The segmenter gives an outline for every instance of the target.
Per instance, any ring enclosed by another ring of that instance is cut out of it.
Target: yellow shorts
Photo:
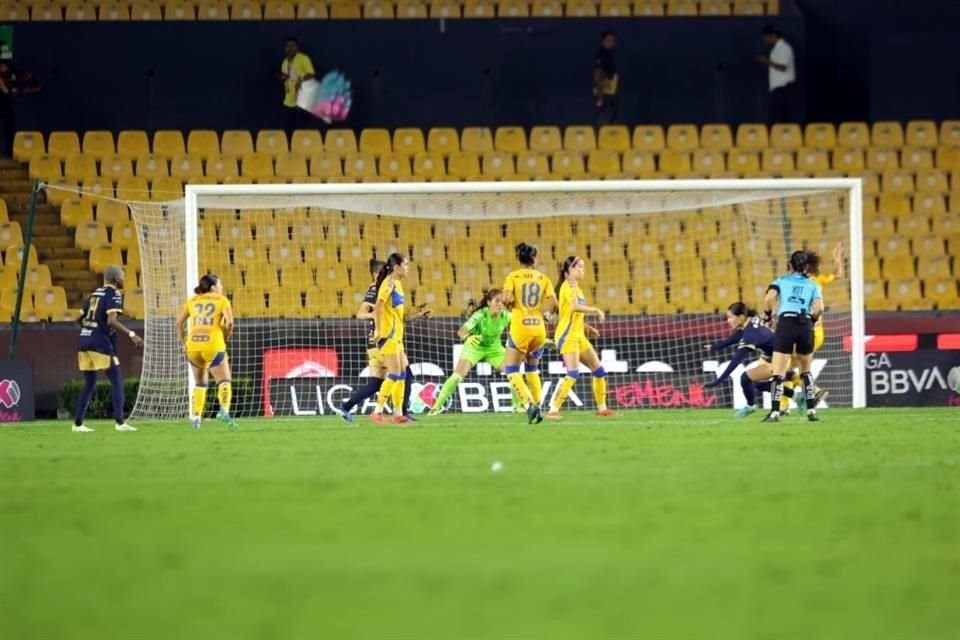
[[[94,351],[78,351],[78,367],[80,371],[95,371],[106,370],[113,366],[119,366],[119,360],[116,356],[112,356]]]
[[[825,338],[823,326],[821,325],[816,325],[814,328],[814,352],[818,351],[824,343]]]
[[[545,333],[524,333],[517,335],[511,331],[508,335],[507,347],[515,349],[527,356],[540,357],[537,352],[541,352],[546,339]]]
[[[560,342],[558,342],[558,347],[561,355],[576,353],[579,354],[594,348],[593,346],[587,338],[583,336],[568,336]]]
[[[381,357],[386,356],[398,355],[404,352],[404,348],[402,342],[399,340],[388,339],[390,340],[382,340],[379,345],[379,352]]]
[[[375,347],[367,348],[368,364],[369,368],[374,368],[385,369],[385,364],[380,349]]]
[[[227,360],[226,352],[222,350],[192,350],[187,352],[188,361],[194,366],[200,369],[206,369],[218,365]]]

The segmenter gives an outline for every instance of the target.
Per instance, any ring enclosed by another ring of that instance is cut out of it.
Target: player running
[[[177,334],[185,346],[195,383],[192,401],[191,426],[196,429],[201,426],[210,373],[217,384],[217,395],[220,408],[216,418],[234,430],[239,426],[230,413],[232,395],[231,374],[229,362],[226,352],[226,340],[231,336],[234,326],[234,318],[230,301],[223,294],[223,284],[217,276],[205,273],[194,290],[195,295],[187,302],[176,319]]]
[[[116,317],[122,313],[123,302],[121,290],[124,284],[124,272],[119,266],[109,266],[104,273],[104,286],[97,288],[83,305],[82,314],[78,321],[81,327],[78,351],[78,367],[84,377],[84,386],[78,402],[72,432],[87,433],[95,431],[84,425],[84,417],[94,392],[98,371],[103,371],[110,382],[116,432],[135,432],[136,428],[126,423],[124,419],[124,393],[122,376],[117,355],[117,332],[128,336],[134,345],[139,348],[143,346],[143,340],[133,331],[126,328]]]
[[[561,419],[560,409],[581,374],[579,369],[581,361],[593,372],[592,389],[597,407],[596,416],[613,416],[606,404],[607,381],[606,373],[594,348],[587,336],[596,337],[600,334],[596,329],[585,323],[585,314],[595,315],[601,322],[605,320],[605,313],[600,309],[586,304],[585,296],[579,284],[585,278],[585,260],[576,256],[569,256],[562,264],[558,294],[559,304],[558,322],[555,333],[554,341],[566,367],[566,375],[561,382],[546,417],[555,420]]]
[[[511,322],[511,313],[504,308],[500,289],[491,289],[484,295],[479,304],[458,331],[458,335],[465,344],[454,372],[444,383],[429,415],[434,416],[439,415],[448,399],[471,369],[482,361],[503,372],[506,350],[502,343],[502,335]],[[514,409],[520,408],[520,400],[511,386]]]
[[[536,270],[539,252],[535,246],[521,243],[516,246],[516,255],[522,266],[507,275],[502,294],[505,305],[511,310],[511,316],[504,370],[526,409],[528,423],[540,423],[543,418],[540,406],[542,395],[542,385],[539,373],[539,362],[546,339],[546,326],[542,308],[556,309],[556,297],[550,282],[546,275]],[[525,365],[525,377],[519,373],[521,364]]]
[[[814,337],[813,326],[823,314],[823,300],[820,286],[809,277],[818,270],[820,259],[815,252],[795,251],[790,257],[789,264],[790,272],[774,281],[769,287],[764,302],[765,319],[769,321],[773,315],[777,316],[773,353],[771,386],[772,400],[772,409],[764,422],[778,422],[780,415],[780,403],[783,393],[783,377],[795,351],[797,357],[804,392],[806,396],[808,421],[817,421],[816,408],[817,401],[811,371]]]

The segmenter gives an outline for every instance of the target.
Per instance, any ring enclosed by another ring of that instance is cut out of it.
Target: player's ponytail
[[[745,316],[748,318],[756,317],[757,311],[749,307],[744,303],[740,301],[731,304],[728,308],[729,312],[736,316]]]
[[[194,290],[195,294],[204,294],[209,293],[212,289],[219,281],[217,276],[208,273],[201,277],[198,285]]]
[[[806,252],[805,272],[806,274],[815,275],[819,273],[821,258],[816,252]]]
[[[523,265],[532,268],[535,264],[538,251],[536,246],[524,243],[520,243],[515,247],[517,259]]]
[[[562,285],[566,280],[570,269],[581,259],[576,256],[568,256],[561,265],[560,274],[555,286],[557,293],[559,296],[559,291]]]
[[[402,254],[396,253],[392,253],[380,269],[377,275],[375,286],[376,285],[377,291],[385,279],[394,272],[395,268],[404,262],[405,258]]]
[[[369,261],[369,272],[372,276],[376,277],[381,269],[385,263],[382,261],[372,257]]]

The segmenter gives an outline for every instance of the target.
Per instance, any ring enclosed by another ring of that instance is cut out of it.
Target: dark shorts
[[[804,316],[781,316],[778,321],[774,337],[774,352],[784,354],[811,355],[814,350],[814,335],[813,330],[814,324],[811,318]]]

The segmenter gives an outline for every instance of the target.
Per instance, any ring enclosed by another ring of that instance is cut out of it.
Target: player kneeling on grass
[[[500,371],[504,371],[506,350],[502,342],[502,335],[511,322],[511,313],[504,308],[500,289],[490,289],[484,296],[476,310],[468,306],[469,318],[459,329],[458,334],[465,344],[454,372],[444,383],[429,415],[439,415],[448,399],[471,369],[480,362],[485,362]],[[514,410],[522,407],[515,390],[511,387]]]
[[[195,289],[196,295],[188,301],[176,320],[177,333],[186,348],[187,356],[196,385],[193,395],[191,423],[194,429],[200,426],[205,405],[208,381],[208,372],[212,374],[218,386],[218,400],[221,407],[216,418],[234,430],[239,427],[230,414],[232,392],[230,368],[226,352],[226,339],[230,337],[234,326],[234,319],[230,302],[223,294],[223,287],[220,279],[211,274],[205,274]],[[189,319],[190,325],[187,331],[186,324]]]
[[[579,377],[581,361],[593,372],[592,388],[599,416],[609,416],[613,413],[606,407],[606,373],[595,350],[586,336],[597,337],[600,333],[594,328],[585,324],[585,314],[593,314],[602,322],[605,318],[603,311],[596,307],[588,306],[579,283],[585,278],[585,260],[572,255],[564,261],[561,269],[558,293],[558,321],[555,333],[555,344],[562,357],[567,373],[561,382],[546,417],[550,419],[560,419],[560,409]]]
[[[135,346],[142,347],[143,342],[134,331],[129,330],[116,319],[122,311],[122,295],[120,291],[124,284],[124,272],[119,266],[109,266],[104,273],[104,286],[95,290],[84,304],[82,316],[77,320],[81,327],[78,351],[78,366],[83,375],[85,383],[77,405],[73,432],[85,433],[94,431],[84,425],[85,414],[95,389],[98,371],[104,371],[110,383],[116,430],[122,432],[137,431],[124,421],[124,395],[123,382],[117,354],[117,332],[128,335]]]

